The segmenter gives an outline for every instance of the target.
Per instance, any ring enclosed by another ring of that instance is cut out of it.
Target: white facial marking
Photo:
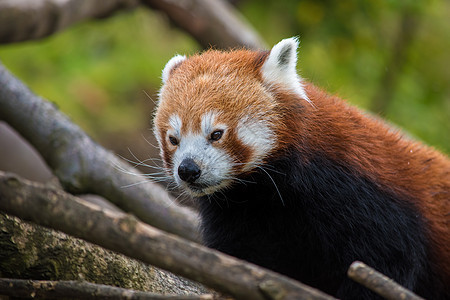
[[[276,140],[274,134],[267,124],[263,120],[257,121],[259,117],[255,116],[248,116],[240,121],[238,125],[238,132],[237,130],[238,137],[241,141],[252,149],[253,149],[254,153],[251,161],[246,164],[243,171],[250,171],[261,163],[264,158],[268,156],[271,151],[274,147]]]
[[[176,137],[180,137],[181,133],[182,122],[180,117],[177,115],[171,115],[169,119],[169,125],[171,126],[171,130],[167,131],[170,135],[174,135]]]
[[[204,114],[201,119],[201,128],[202,132],[205,136],[209,136],[213,131],[218,130],[224,130],[228,127],[225,124],[217,123],[215,121],[217,117],[217,113],[211,111]]]
[[[206,135],[214,130],[214,122],[216,118],[216,114],[213,112],[208,112],[204,114],[201,119],[201,129],[203,134]]]
[[[201,133],[196,133],[190,132],[185,135],[180,135],[179,140],[179,144],[173,156],[173,172],[176,183],[192,195],[197,197],[213,193],[218,190],[225,187],[230,184],[231,169],[232,161],[228,154],[223,150],[217,147],[210,140],[210,136],[213,131],[219,129],[225,130],[226,126],[222,124],[215,124],[216,114],[212,112],[208,112],[201,117]],[[178,174],[178,168],[182,161],[187,158],[191,158],[201,168],[201,176],[195,181],[194,185],[190,185],[182,180]],[[178,125],[181,129],[181,120],[176,116],[169,121],[175,132]]]
[[[311,103],[305,91],[300,78],[297,73],[296,69],[297,61],[297,50],[299,43],[296,38],[289,38],[281,41],[272,48],[268,57],[262,68],[262,75],[265,81],[271,84],[278,84],[292,90],[302,98]]]

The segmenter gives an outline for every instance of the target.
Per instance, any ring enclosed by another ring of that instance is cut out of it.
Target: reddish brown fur
[[[311,84],[307,84],[306,90],[315,107],[305,104],[302,108],[301,116],[295,113],[291,114],[286,113],[284,118],[286,126],[278,134],[286,144],[299,142],[297,147],[306,154],[319,152],[337,161],[341,161],[351,166],[362,175],[377,183],[382,189],[392,191],[406,199],[413,199],[413,204],[418,208],[428,221],[429,235],[434,246],[436,263],[444,274],[446,282],[450,283],[450,160],[442,154],[418,142],[410,140],[375,117],[369,116],[349,105],[339,98],[327,94]],[[282,92],[277,92],[279,101],[283,103],[283,107],[292,107],[285,112],[297,111],[298,102],[296,98]]]
[[[162,101],[155,123],[162,136],[168,129],[167,119],[176,111],[184,122],[182,131],[194,130],[198,132],[201,115],[207,110],[221,110],[218,122],[222,120],[231,128],[236,128],[240,117],[256,112],[261,113],[268,118],[278,138],[276,150],[269,155],[282,154],[282,150],[289,145],[295,144],[308,160],[308,154],[319,153],[353,167],[354,171],[376,183],[381,188],[395,193],[403,199],[410,199],[428,221],[427,225],[436,258],[435,262],[443,272],[445,281],[450,285],[450,161],[445,156],[430,148],[404,137],[381,121],[365,114],[336,97],[328,95],[311,84],[306,85],[307,94],[314,105],[305,101],[299,102],[298,97],[278,86],[267,86],[262,81],[260,69],[268,52],[258,53],[242,50],[233,52],[222,52],[210,51],[198,56],[193,56],[174,69],[169,79],[170,89],[162,89],[162,98],[166,97],[171,99],[169,103]],[[252,152],[236,138],[236,133],[230,130],[230,136],[233,140],[233,149],[226,149],[230,154],[242,161],[246,161]],[[172,149],[162,142],[164,160],[169,163]],[[197,98],[186,100],[186,96]]]
[[[221,111],[215,123],[224,123],[231,129],[225,132],[229,141],[225,146],[220,140],[216,146],[225,148],[227,152],[239,162],[247,162],[252,155],[252,150],[247,147],[238,139],[235,131],[241,118],[252,114],[257,107],[262,112],[268,107],[274,106],[269,93],[260,83],[261,77],[258,71],[267,53],[261,53],[255,56],[253,52],[243,50],[234,52],[235,55],[215,51],[211,51],[190,58],[172,70],[169,80],[168,88],[162,90],[160,97],[170,99],[170,103],[161,100],[155,120],[155,127],[159,130],[161,137],[169,129],[168,120],[172,114],[176,114],[184,121],[181,130],[182,135],[191,132],[199,132],[202,115],[208,111]],[[175,148],[163,143],[164,162],[171,162],[170,157]],[[237,171],[243,166],[235,166]],[[276,117],[268,115],[269,120]],[[194,95],[195,99],[187,98]],[[255,80],[247,80],[251,77]],[[171,168],[170,164],[165,166]]]

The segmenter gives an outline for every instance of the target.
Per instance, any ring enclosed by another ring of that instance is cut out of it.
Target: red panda
[[[381,121],[302,80],[296,73],[298,40],[291,38],[280,42],[269,51],[236,50],[224,52],[212,50],[188,57],[177,55],[168,62],[162,73],[163,82],[154,119],[154,132],[159,144],[165,168],[182,189],[198,200],[204,242],[208,246],[286,275],[343,299],[371,299],[377,296],[346,277],[346,272],[352,261],[361,260],[418,294],[429,299],[450,299],[450,161],[443,154],[403,136]]]

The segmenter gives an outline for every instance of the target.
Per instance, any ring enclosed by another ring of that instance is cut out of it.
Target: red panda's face
[[[277,109],[277,104],[270,90],[271,84],[280,84],[276,82],[268,82],[263,70],[272,55],[242,50],[231,52],[210,51],[187,59],[181,56],[175,56],[166,66],[163,72],[163,84],[154,122],[154,132],[161,149],[161,155],[166,169],[178,185],[195,197],[211,194],[230,186],[244,174],[251,172],[260,166],[277,146],[278,140],[276,132],[282,121]],[[278,59],[285,64],[286,56]],[[273,73],[273,68],[269,65],[269,71]]]
[[[210,52],[187,60],[173,70],[170,78],[163,87],[160,93],[160,101],[155,120],[155,131],[159,141],[165,166],[177,184],[194,196],[206,195],[227,187],[242,174],[251,171],[260,164],[276,144],[276,138],[273,133],[274,116],[272,112],[274,103],[271,95],[256,77],[244,76],[235,71],[236,66],[228,66],[223,63],[225,54]],[[199,65],[203,66],[203,71],[196,70]]]

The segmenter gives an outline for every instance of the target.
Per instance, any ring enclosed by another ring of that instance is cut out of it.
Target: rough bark
[[[145,222],[169,232],[179,235],[192,240],[199,240],[197,215],[188,208],[178,206],[162,187],[152,182],[142,184],[132,185],[145,180],[138,171],[90,139],[78,126],[74,124],[50,102],[35,95],[0,64],[0,117],[13,127],[26,139],[31,143],[42,156],[62,184],[65,189],[73,193],[90,193],[102,196],[127,212],[131,212]]]
[[[353,263],[350,267],[348,271],[348,276],[352,279],[380,295],[384,298],[390,300],[395,300],[399,299],[408,300],[424,300],[412,292],[401,286],[389,278],[370,267],[359,261]]]
[[[181,1],[161,0],[106,0],[100,1],[80,0],[4,0],[0,2],[0,43],[8,43],[43,38],[81,21],[94,18],[107,17],[119,10],[134,8],[141,4],[157,9],[165,13],[174,24],[191,35],[205,48],[212,46],[219,48],[225,48],[241,46],[252,48],[264,48],[264,42],[250,25],[244,21],[237,10],[228,3],[221,0],[185,0]]]
[[[37,225],[25,222],[15,217],[1,213],[0,218],[0,277],[5,277],[46,280],[83,280],[95,283],[116,286],[124,288],[164,294],[205,294],[205,289],[198,285],[158,269],[84,241],[66,234]],[[83,218],[79,217],[77,222],[82,223]]]
[[[248,24],[237,10],[235,10],[231,4],[222,0],[186,0],[182,1],[164,0],[142,0],[142,2],[153,8],[157,9],[165,13],[173,23],[181,29],[186,31],[192,36],[205,48],[213,47],[218,48],[231,48],[244,46],[251,49],[257,49],[266,48],[264,41],[259,36],[255,30]]]
[[[2,0],[0,3],[0,43],[5,43],[23,41],[45,37],[64,29],[74,24],[87,19],[109,16],[118,10],[135,7],[139,4],[139,0],[106,0],[102,1],[80,0]]]
[[[129,300],[201,300],[214,299],[213,295],[166,295],[125,289],[111,286],[79,281],[46,281],[0,278],[0,295],[5,295],[14,297],[36,299],[68,299],[66,298],[75,299],[91,300],[100,299]]]
[[[0,210],[30,221],[59,230],[136,259],[206,285],[220,292],[231,295],[239,299],[304,299],[334,299],[319,291],[283,276],[199,245],[166,233],[139,221],[131,215],[102,210],[98,207],[59,190],[25,180],[15,176],[0,173]],[[80,222],[82,218],[86,223]]]

